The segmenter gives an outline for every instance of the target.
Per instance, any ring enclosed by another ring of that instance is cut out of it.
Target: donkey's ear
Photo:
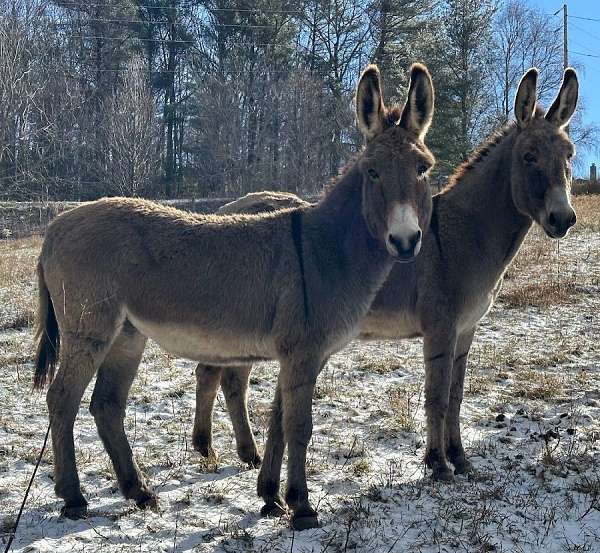
[[[520,81],[515,99],[515,104],[514,108],[516,120],[519,127],[523,127],[531,121],[535,113],[537,98],[537,88],[538,70],[535,68],[530,68],[524,75]]]
[[[560,91],[546,114],[545,119],[561,128],[566,126],[569,122],[576,108],[578,97],[578,79],[574,68],[567,68],[564,73]]]
[[[418,63],[414,63],[411,67],[408,97],[400,118],[399,125],[408,130],[415,133],[420,139],[423,139],[428,130],[432,120],[434,108],[434,90],[431,77],[426,67]]]
[[[362,133],[369,141],[383,131],[384,125],[385,109],[382,96],[380,73],[377,65],[369,65],[364,71],[361,76],[358,83],[356,97],[356,111],[358,126]]]

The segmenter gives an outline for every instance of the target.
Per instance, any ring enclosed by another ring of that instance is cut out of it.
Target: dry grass
[[[547,308],[558,305],[573,303],[574,298],[577,294],[577,286],[575,280],[572,276],[554,280],[549,279],[541,282],[529,282],[518,286],[510,287],[501,296],[505,307],[512,308],[521,308],[532,306],[543,308]]]
[[[560,242],[547,238],[539,227],[534,226],[507,272],[499,299],[503,302],[503,307],[514,308],[535,307],[545,309],[556,306],[576,303],[578,297],[582,292],[582,286],[586,281],[586,275],[577,272],[577,265],[565,266],[565,258],[564,248],[569,246],[568,242],[562,247]]]
[[[506,280],[517,278],[531,268],[550,263],[552,262],[552,256],[555,245],[550,239],[546,237],[540,229],[534,227],[525,240],[518,254],[513,261],[508,270],[505,276]]]
[[[564,253],[560,251],[561,246],[559,242],[549,239],[538,226],[535,224],[507,272],[504,285],[500,297],[506,307],[513,308],[536,307],[546,309],[557,305],[574,304],[581,291],[579,285],[586,275],[564,273]],[[579,220],[571,232],[576,234],[600,231],[600,194],[573,197],[573,204]],[[568,238],[566,244],[568,248]]]
[[[390,416],[393,426],[399,430],[406,432],[415,432],[419,429],[416,419],[418,409],[421,402],[422,390],[421,384],[414,383],[392,387],[389,391]]]
[[[359,369],[369,373],[386,374],[390,374],[397,370],[402,369],[402,365],[396,359],[390,358],[373,358],[362,356],[357,356],[355,360],[356,364]]]
[[[41,244],[41,237],[32,237],[25,239],[0,241],[0,306],[0,330],[23,328],[29,326],[33,323],[35,310],[35,298],[36,284],[35,269]]]
[[[577,224],[573,229],[574,232],[584,232],[589,231],[600,232],[600,195],[585,195],[581,196],[573,197],[573,206],[577,214]]]
[[[517,372],[514,379],[513,389],[515,397],[519,397],[536,400],[543,400],[548,401],[560,396],[564,392],[566,381],[564,376],[552,373],[544,370],[532,368],[528,368]]]

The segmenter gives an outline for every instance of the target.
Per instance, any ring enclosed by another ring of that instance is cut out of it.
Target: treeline
[[[440,174],[447,174],[493,128],[509,119],[514,92],[520,76],[530,65],[541,68],[541,98],[556,90],[562,71],[561,21],[527,5],[523,0],[371,0],[90,0],[0,0],[0,199],[88,199],[110,194],[170,197],[236,196],[256,189],[283,189],[307,194],[316,193],[361,144],[353,120],[352,89],[362,67],[371,62],[378,63],[384,75],[387,99],[404,99],[407,68],[412,61],[424,60],[432,72],[437,93],[435,120],[427,141],[438,157]],[[581,124],[581,112],[571,131],[582,148],[593,140],[595,129]]]

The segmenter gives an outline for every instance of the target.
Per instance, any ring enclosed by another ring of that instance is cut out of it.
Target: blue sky
[[[600,2],[596,0],[573,0],[567,2],[569,19],[569,63],[579,66],[580,88],[580,95],[583,99],[586,111],[586,120],[600,126]],[[552,14],[561,8],[560,12],[555,18],[557,27],[562,27],[562,7],[565,2],[558,0],[528,0],[528,4],[541,8],[545,13]],[[577,172],[577,176],[588,175],[589,166],[593,161],[599,166],[600,156],[600,147],[598,151],[594,151],[577,154],[584,159],[583,167]],[[597,19],[597,21],[591,21],[583,18]]]

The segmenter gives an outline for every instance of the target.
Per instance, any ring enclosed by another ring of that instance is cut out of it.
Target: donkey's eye
[[[374,180],[377,180],[379,177],[378,173],[373,169],[371,168],[369,168],[367,172],[368,172],[369,176]]]
[[[528,163],[533,163],[537,161],[537,159],[534,155],[529,152],[527,152],[523,157],[524,161]]]
[[[422,164],[417,167],[417,172],[419,176],[423,176],[430,168],[431,167],[425,164]]]

